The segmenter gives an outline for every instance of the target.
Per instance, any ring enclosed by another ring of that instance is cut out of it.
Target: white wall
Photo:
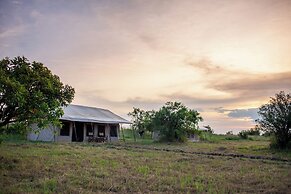
[[[37,128],[37,124],[33,124],[30,126],[31,130],[28,134],[27,137],[28,140],[33,141],[44,141],[51,142],[55,141],[55,138],[56,134],[59,130],[58,128],[51,125],[48,126],[48,127],[41,130],[39,130],[38,126]]]
[[[34,141],[38,141],[57,142],[72,142],[73,126],[73,122],[70,122],[70,132],[69,136],[60,136],[60,128],[56,127],[54,127],[51,125],[48,127],[44,129],[37,132],[38,128],[36,124],[32,125],[31,126],[32,131],[28,133],[27,138],[29,140]],[[115,142],[119,140],[121,135],[120,130],[120,125],[116,123],[117,127],[117,137],[110,137],[110,125],[108,124],[104,124],[105,126],[105,137],[108,137],[108,141],[111,142]],[[97,137],[98,131],[98,124],[93,124],[94,130],[94,137]],[[88,142],[88,136],[86,136],[86,128],[84,124],[84,142]]]

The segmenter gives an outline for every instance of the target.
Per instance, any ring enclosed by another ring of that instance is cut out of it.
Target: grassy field
[[[223,141],[208,143],[167,144],[151,143],[140,141],[136,143],[100,144],[82,144],[34,143],[23,141],[13,141],[0,143],[0,183],[1,193],[110,193],[114,192],[123,193],[192,193],[196,192],[201,193],[207,192],[212,193],[256,193],[260,192],[271,193],[291,193],[291,162],[283,162],[268,160],[260,160],[219,156],[212,156],[146,149],[132,148],[133,145],[160,148],[177,148],[185,150],[208,152],[236,152],[248,154],[257,154],[272,155],[272,151],[267,151],[268,145],[266,141],[252,141],[248,140],[242,141]],[[275,156],[290,159],[290,152],[281,152]]]
[[[251,136],[246,140],[242,139],[235,135],[226,136],[226,135],[206,134],[206,140],[198,143],[189,142],[187,143],[174,143],[168,144],[155,142],[151,139],[149,134],[146,135],[145,138],[138,138],[134,142],[132,132],[128,130],[125,130],[125,143],[128,145],[140,145],[148,147],[161,148],[177,149],[181,149],[186,151],[203,152],[210,152],[230,154],[239,154],[259,156],[276,157],[276,158],[289,159],[291,160],[291,150],[278,150],[270,149],[269,144],[270,146],[270,137],[256,136]]]

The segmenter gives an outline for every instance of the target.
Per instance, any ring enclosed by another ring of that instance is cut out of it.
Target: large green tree
[[[183,142],[187,140],[188,135],[193,134],[198,128],[198,122],[203,120],[199,113],[195,110],[189,109],[180,102],[168,102],[154,114],[152,124],[154,128],[153,130],[159,132],[161,140],[168,141],[178,141]]]
[[[258,113],[260,117],[257,121],[260,125],[261,129],[272,134],[274,134],[275,138],[275,143],[274,145],[280,148],[286,148],[288,144],[291,140],[291,93],[285,94],[285,92],[281,91],[280,93],[276,94],[274,98],[272,96],[269,102],[270,103],[268,103],[260,107]]]
[[[37,62],[30,62],[24,57],[16,57],[13,59],[5,58],[0,61],[0,127],[4,126],[10,123],[16,122],[20,122],[28,124],[37,123],[39,127],[44,127],[51,123],[55,125],[59,124],[59,119],[63,114],[62,106],[66,106],[73,100],[75,91],[71,86],[63,84],[58,76],[53,74],[50,70],[41,63]]]

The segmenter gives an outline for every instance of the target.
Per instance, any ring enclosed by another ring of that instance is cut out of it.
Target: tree
[[[291,140],[291,129],[290,131],[291,125],[291,93],[286,94],[284,93],[286,92],[282,91],[277,94],[276,94],[274,98],[272,97],[268,104],[266,104],[260,107],[258,113],[260,117],[257,121],[259,124],[261,129],[267,132],[274,134],[275,138],[275,146],[276,146],[280,148],[286,148],[288,144]]]
[[[51,123],[54,125],[60,124],[59,119],[63,114],[62,106],[66,106],[73,100],[75,91],[71,86],[63,84],[57,75],[53,75],[51,71],[41,63],[35,62],[30,63],[25,57],[16,57],[13,59],[5,58],[0,61],[0,127],[1,127],[13,122],[20,122],[28,124],[37,123],[40,128],[44,127]]]
[[[214,130],[208,125],[202,127],[206,128],[208,133],[213,134],[214,132]]]
[[[255,127],[249,129],[251,130],[248,130],[248,135],[254,135],[259,136],[260,134],[260,130],[261,132],[260,126],[256,125],[255,126]]]
[[[132,117],[133,126],[132,124],[132,126],[134,134],[134,139],[135,137],[135,131],[137,131],[142,138],[143,136],[143,134],[147,131],[151,131],[152,127],[151,126],[152,116],[154,112],[155,111],[145,111],[134,107],[132,112],[129,112],[128,115]]]
[[[158,131],[160,134],[161,140],[170,141],[178,141],[183,142],[187,140],[188,135],[195,133],[198,128],[198,122],[203,120],[199,113],[195,110],[189,109],[180,102],[168,102],[155,113],[152,119],[152,125],[154,131]]]
[[[248,136],[249,134],[247,130],[243,130],[239,132],[238,135],[240,138],[244,139],[248,139]]]
[[[259,136],[260,134],[260,130],[261,130],[259,126],[257,125],[254,126],[256,127],[251,128],[248,130],[243,130],[238,133],[238,136],[243,139],[248,139],[248,136]]]
[[[226,135],[233,135],[233,131],[228,131],[227,130]]]

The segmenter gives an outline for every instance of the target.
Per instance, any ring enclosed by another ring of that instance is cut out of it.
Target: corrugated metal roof
[[[119,123],[130,124],[132,123],[128,121],[106,109],[97,108],[78,105],[73,105],[71,104],[66,107],[64,107],[64,114],[61,118],[61,120],[62,120],[85,122],[104,123]]]

